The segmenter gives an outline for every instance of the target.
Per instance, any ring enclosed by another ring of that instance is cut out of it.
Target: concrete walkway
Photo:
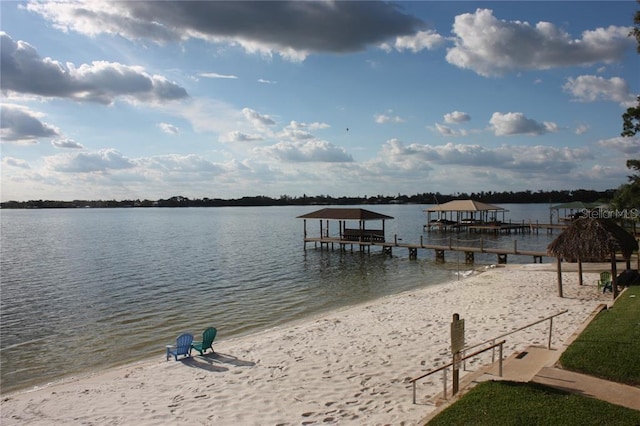
[[[532,381],[538,383],[549,386],[569,392],[580,394],[584,396],[591,397],[640,411],[640,388],[609,381],[582,374],[569,371],[557,368],[544,367],[535,376]]]
[[[549,349],[545,347],[531,346],[521,352],[513,354],[503,361],[501,376],[499,361],[484,368],[461,377],[460,386],[460,391],[457,395],[452,397],[450,393],[446,399],[442,393],[430,399],[438,408],[419,423],[424,425],[444,409],[460,398],[469,390],[478,383],[490,380],[501,380],[521,382],[532,382],[556,388],[564,391],[598,399],[614,404],[640,411],[640,388],[606,380],[583,374],[573,372],[556,367],[561,354],[585,328],[589,323],[607,305],[600,305],[574,334],[560,349]]]
[[[606,380],[583,374],[570,371],[555,367],[561,351],[537,347],[530,347],[525,350],[506,359],[503,365],[503,377],[498,377],[498,366],[493,366],[475,381],[479,382],[489,380],[504,380],[537,383],[556,388],[564,391],[598,399],[640,411],[640,388]]]

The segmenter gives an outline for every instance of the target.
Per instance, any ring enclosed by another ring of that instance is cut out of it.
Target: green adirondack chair
[[[602,288],[603,293],[607,291],[607,290],[612,291],[612,289],[611,272],[607,271],[604,271],[600,273],[600,278],[597,283],[598,287],[598,292]]]
[[[213,327],[208,327],[203,333],[202,341],[197,341],[192,343],[191,346],[194,349],[200,352],[200,355],[204,355],[208,348],[214,353],[215,353],[212,346],[214,341],[217,334],[217,329]]]

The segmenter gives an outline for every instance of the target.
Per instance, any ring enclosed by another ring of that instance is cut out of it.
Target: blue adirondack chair
[[[172,354],[177,362],[179,355],[187,356],[191,356],[191,344],[193,341],[193,334],[185,333],[180,335],[177,339],[176,345],[167,345],[166,350],[166,356],[168,361]]]
[[[202,341],[197,341],[192,343],[191,347],[196,350],[200,352],[200,355],[204,355],[207,349],[211,349],[213,353],[214,351],[212,345],[217,333],[217,329],[213,327],[208,327],[203,333]]]

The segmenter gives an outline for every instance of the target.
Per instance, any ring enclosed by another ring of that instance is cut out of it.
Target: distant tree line
[[[7,209],[52,208],[124,208],[165,207],[217,207],[240,206],[276,206],[299,205],[351,205],[374,204],[437,204],[459,199],[471,199],[482,202],[494,204],[509,203],[547,203],[556,204],[574,201],[593,202],[608,202],[614,197],[616,190],[599,191],[579,189],[580,190],[546,191],[536,191],[502,192],[486,191],[467,193],[443,194],[439,192],[429,192],[409,196],[399,194],[395,196],[382,195],[355,197],[333,197],[329,195],[303,196],[295,196],[283,195],[278,198],[263,196],[248,196],[236,199],[207,198],[193,199],[181,196],[175,196],[167,199],[151,200],[89,200],[57,201],[51,200],[9,201],[0,203],[0,208]]]

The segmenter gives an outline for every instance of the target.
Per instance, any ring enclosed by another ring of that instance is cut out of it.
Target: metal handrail
[[[550,321],[549,330],[549,334],[547,346],[547,349],[551,349],[553,318],[568,312],[568,309],[566,309],[557,313],[516,329],[493,338],[477,344],[463,348],[461,353],[465,354],[467,350],[489,343],[492,343],[499,339],[523,330],[532,326],[548,320]],[[494,352],[492,355],[492,362],[494,362],[495,354]],[[463,363],[463,368],[466,372],[466,363]]]
[[[444,370],[444,395],[446,399],[447,382],[446,377],[446,369],[455,363],[451,362],[447,364],[430,371],[416,378],[410,380],[409,383],[412,383],[413,389],[413,404],[416,404],[416,382],[437,372]],[[502,377],[502,348],[506,340],[502,340],[501,342],[495,343],[491,346],[477,351],[471,354],[462,357],[460,361],[464,361],[468,358],[473,357],[493,348],[500,346],[499,372],[499,376]]]

